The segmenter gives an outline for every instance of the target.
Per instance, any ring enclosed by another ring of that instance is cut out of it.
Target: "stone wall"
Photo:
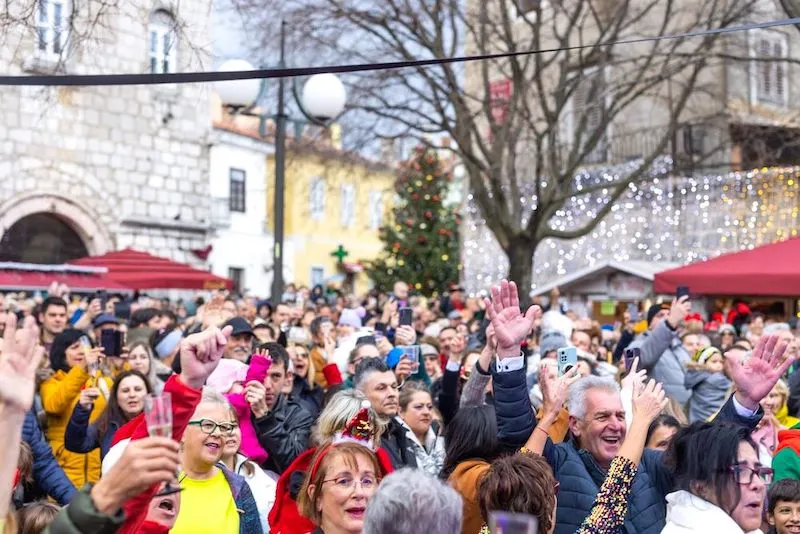
[[[210,214],[208,143],[210,128],[208,88],[202,85],[68,88],[0,87],[0,235],[22,216],[44,209],[58,214],[82,236],[101,235],[86,245],[93,254],[130,246],[182,261],[199,263],[187,250],[206,246]],[[36,71],[82,74],[147,73],[147,27],[150,10],[165,8],[173,13],[180,29],[177,59],[180,72],[210,69],[209,51],[202,48],[210,42],[210,0],[171,3],[142,0],[138,2],[123,2],[117,10],[109,13],[87,41],[75,42],[58,66],[41,59],[33,48],[33,36],[22,27],[6,36],[0,55],[0,70],[10,74],[24,75]]]

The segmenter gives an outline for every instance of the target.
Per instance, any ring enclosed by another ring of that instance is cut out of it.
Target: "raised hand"
[[[633,422],[641,421],[641,424],[646,428],[659,416],[667,405],[669,401],[666,397],[661,384],[652,379],[645,385],[639,385],[634,388],[632,400],[633,416]]]
[[[486,347],[494,353],[497,349],[498,344],[493,325],[489,324],[486,329]]]
[[[521,342],[528,336],[532,329],[536,318],[541,315],[541,308],[535,305],[530,307],[524,315],[521,313],[518,291],[515,283],[503,280],[499,286],[491,289],[492,299],[486,299],[487,318],[491,321],[498,344],[498,357],[518,356]]]
[[[573,367],[562,376],[558,377],[551,373],[551,367],[545,363],[540,364],[539,378],[539,382],[542,393],[544,410],[553,412],[557,414],[566,402],[569,394],[569,387],[574,383],[581,378],[577,366]]]
[[[266,401],[266,389],[263,384],[257,381],[249,381],[245,387],[245,399],[249,404],[253,415],[257,418],[263,417],[270,410]]]
[[[672,327],[676,329],[682,323],[684,319],[691,311],[691,303],[688,296],[684,296],[679,299],[676,299],[672,302],[667,320]]]
[[[229,325],[221,330],[215,327],[211,327],[206,330],[183,339],[181,343],[180,353],[181,363],[181,380],[187,385],[195,389],[201,389],[208,377],[216,368],[222,355],[233,328]]]
[[[416,333],[411,326],[404,325],[398,327],[395,333],[395,340],[397,346],[410,346],[414,344],[416,340]]]
[[[763,336],[759,342],[749,360],[743,363],[736,358],[736,351],[730,351],[725,355],[730,368],[730,375],[735,385],[736,393],[736,400],[745,407],[754,411],[758,409],[760,401],[770,392],[780,377],[784,375],[795,360],[794,356],[788,355],[784,358],[788,344],[777,336]]]
[[[36,371],[44,355],[44,349],[39,343],[39,330],[32,316],[27,317],[21,330],[17,332],[17,316],[11,312],[6,318],[3,336],[4,341],[2,353],[0,357],[0,399],[6,406],[25,411],[31,408],[36,388]]]
[[[635,391],[637,387],[642,386],[645,382],[647,376],[646,374],[646,370],[638,370],[639,359],[637,356],[632,362],[630,370],[621,383],[623,390],[630,390]]]

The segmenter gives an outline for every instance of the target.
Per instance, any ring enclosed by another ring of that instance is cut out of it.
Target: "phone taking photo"
[[[630,372],[633,362],[637,358],[641,357],[641,348],[631,348],[625,350],[623,354],[626,372]]]
[[[689,297],[690,295],[690,291],[688,286],[678,286],[676,290],[676,297],[679,301],[682,297]]]
[[[404,307],[399,310],[399,326],[411,326],[413,319],[413,313],[412,309],[408,307]]]
[[[563,347],[558,349],[557,353],[558,371],[558,375],[561,377],[577,365],[577,348],[573,347]]]
[[[118,357],[121,355],[123,342],[122,337],[122,333],[116,330],[104,330],[100,332],[100,344],[106,357]]]

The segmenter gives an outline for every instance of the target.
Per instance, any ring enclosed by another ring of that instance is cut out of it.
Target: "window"
[[[601,68],[590,68],[583,71],[579,74],[580,78],[571,98],[567,119],[568,130],[566,140],[568,145],[580,144],[582,149],[596,131],[607,126],[605,116],[605,71]],[[607,132],[604,132],[593,147],[586,154],[583,159],[583,163],[592,164],[606,162],[608,155],[608,145]]]
[[[239,267],[229,267],[228,272],[228,278],[233,281],[233,289],[234,293],[241,294],[244,287],[244,269]]]
[[[371,191],[369,198],[369,227],[373,230],[379,229],[383,224],[383,193],[379,191]]]
[[[232,168],[229,171],[229,208],[231,212],[246,212],[246,172],[243,170]]]
[[[176,62],[176,52],[177,44],[175,19],[167,11],[159,10],[151,14],[148,31],[148,40],[149,69],[152,74],[158,74],[175,72]]]
[[[310,282],[310,286],[313,287],[318,285],[322,285],[324,282],[324,268],[320,267],[312,267],[311,270]]]
[[[64,49],[68,33],[67,24],[69,18],[67,13],[69,0],[39,0],[36,18],[37,24],[37,31],[38,51],[47,55],[59,56]]]
[[[788,63],[780,60],[788,58],[788,43],[785,35],[778,32],[759,31],[753,33],[751,43],[751,56],[753,60],[751,68],[752,88],[756,102],[785,106],[788,102],[788,89],[787,85],[788,73]]]
[[[353,224],[355,216],[355,188],[353,184],[342,184],[340,190],[340,197],[341,201],[340,210],[340,221],[343,227],[349,227]]]
[[[321,220],[324,218],[325,208],[325,202],[326,186],[325,181],[321,178],[317,177],[312,180],[310,190],[310,211],[312,220]]]

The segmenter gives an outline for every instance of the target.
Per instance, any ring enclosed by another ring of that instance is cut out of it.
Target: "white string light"
[[[713,257],[722,253],[749,248],[798,235],[800,196],[800,168],[766,168],[755,171],[687,177],[669,177],[671,162],[667,157],[654,165],[646,181],[631,185],[626,193],[613,207],[610,213],[586,236],[570,241],[548,239],[540,244],[535,255],[532,290],[570,272],[610,259],[618,261],[642,260],[687,263]],[[462,239],[463,282],[469,292],[479,292],[508,274],[508,263],[471,196],[467,202]],[[594,216],[605,203],[609,194],[605,193],[572,197],[550,222],[554,229],[569,230],[581,227]],[[576,190],[607,183],[611,186],[622,176],[638,168],[640,161],[617,166],[585,170],[575,177]],[[521,204],[531,210],[536,210],[536,199],[531,187],[522,188]]]

